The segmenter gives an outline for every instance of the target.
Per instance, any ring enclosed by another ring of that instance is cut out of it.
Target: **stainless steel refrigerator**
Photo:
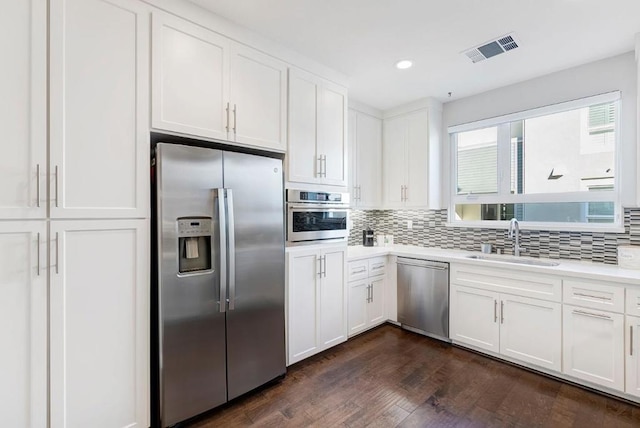
[[[170,426],[211,409],[281,376],[286,372],[284,310],[284,221],[282,160],[268,157],[160,142],[155,151],[154,195],[155,203],[154,221],[157,258],[154,286],[156,307],[153,313],[156,339],[152,345],[157,353],[154,377],[156,426]]]

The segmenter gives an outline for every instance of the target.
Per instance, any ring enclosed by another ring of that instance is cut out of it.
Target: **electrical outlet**
[[[407,227],[409,230],[413,229],[413,221],[411,220],[407,220]]]

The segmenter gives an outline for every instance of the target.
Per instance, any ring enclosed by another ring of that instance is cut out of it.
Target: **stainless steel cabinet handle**
[[[227,242],[226,227],[227,222],[226,217],[224,194],[225,189],[219,188],[214,190],[215,198],[217,202],[219,231],[219,250],[220,264],[219,287],[219,295],[220,299],[219,304],[219,312],[223,313],[226,312],[226,304],[227,300],[226,296],[227,278],[227,264],[225,247]]]
[[[226,109],[226,131],[228,134],[230,127],[230,104],[231,103],[227,102]]]
[[[363,267],[363,268],[356,271],[352,271],[352,274],[362,273],[366,272],[366,268]]]
[[[38,231],[37,236],[37,276],[40,276],[40,268],[41,270],[40,263],[40,234]]]
[[[370,284],[370,292],[371,296],[370,298],[370,302],[373,302],[374,300],[373,284]]]
[[[322,177],[322,155],[319,155],[317,158],[317,163],[318,161],[317,168],[317,177]]]
[[[237,108],[236,104],[234,104],[233,111],[233,115],[234,121],[233,128],[234,136],[236,135],[237,131]]]
[[[630,356],[633,356],[633,326],[630,326]]]
[[[497,300],[494,300],[494,323],[497,322],[498,317],[497,312],[497,302],[498,304]]]
[[[401,185],[401,202],[405,201],[404,200],[404,185]]]
[[[598,296],[587,294],[574,292],[573,294],[574,296],[585,297],[593,298],[601,300],[606,300],[610,301],[613,299],[610,297],[602,296]]]
[[[573,310],[572,313],[587,316],[605,319],[611,319],[611,317],[607,315],[603,314],[597,314],[584,311],[580,310]]]
[[[404,188],[404,201],[406,202],[408,199],[408,186],[405,185]]]
[[[36,202],[36,206],[40,208],[40,164],[36,164],[36,198],[37,198]]]
[[[317,258],[318,264],[318,269],[317,274],[321,279],[322,275],[322,256],[321,256]]]
[[[326,155],[321,155],[321,167],[322,175],[325,179],[327,177],[327,173],[326,168],[327,162],[326,164],[327,159]]]
[[[229,304],[228,309],[232,311],[235,307],[235,292],[236,286],[235,275],[236,271],[235,267],[236,263],[235,252],[235,238],[234,215],[233,193],[231,189],[226,189],[225,193],[226,193],[227,219],[228,233],[227,231],[228,247],[229,270],[228,274],[229,288]]]
[[[58,167],[56,164],[55,169],[55,207],[58,207]]]
[[[356,201],[358,200],[357,195],[357,186],[353,186],[353,191],[354,197],[353,195],[353,200]]]
[[[326,277],[326,255],[322,257],[323,263],[323,268],[322,273],[323,271],[323,277],[327,278]]]
[[[55,237],[56,245],[56,259],[55,257],[56,274],[60,273],[59,272],[59,235],[57,231],[56,234],[56,239]]]
[[[501,300],[501,308],[500,312],[501,320],[501,324],[505,323],[504,322],[504,301]]]

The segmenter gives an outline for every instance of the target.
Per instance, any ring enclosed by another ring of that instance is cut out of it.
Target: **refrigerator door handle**
[[[226,309],[227,266],[226,253],[227,236],[226,231],[226,212],[225,207],[226,203],[225,198],[225,189],[221,188],[218,189],[214,189],[215,198],[217,201],[218,216],[219,232],[219,241],[218,252],[220,259],[219,292],[219,312],[224,313]]]
[[[232,189],[226,189],[227,219],[228,232],[227,236],[228,242],[228,256],[229,270],[228,274],[229,294],[229,302],[228,309],[232,311],[235,307],[235,275],[236,271],[235,266],[235,242],[234,211],[233,196]]]

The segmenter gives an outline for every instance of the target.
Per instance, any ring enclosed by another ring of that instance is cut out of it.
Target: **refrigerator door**
[[[160,406],[161,427],[170,426],[226,402],[225,304],[220,305],[221,296],[220,277],[221,270],[220,227],[218,212],[217,188],[223,187],[222,151],[160,143],[157,148],[158,261],[159,328]],[[211,257],[199,263],[198,258]],[[196,242],[197,235],[202,235],[200,242]],[[203,230],[200,223],[208,225]],[[210,241],[210,249],[204,244]]]
[[[230,400],[286,373],[285,346],[284,287],[285,283],[283,177],[281,160],[224,151],[224,187],[231,190],[232,198],[227,198],[229,217],[229,309],[227,313],[227,348],[228,396]]]

